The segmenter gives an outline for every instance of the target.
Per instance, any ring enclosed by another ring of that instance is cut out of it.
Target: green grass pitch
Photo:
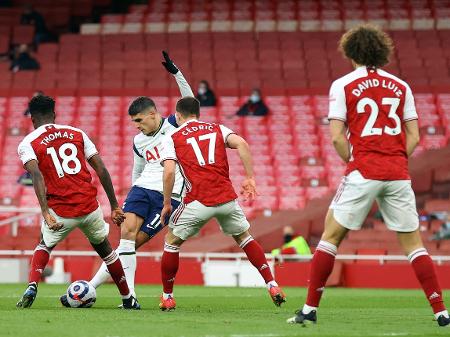
[[[284,322],[303,303],[306,291],[302,288],[285,288],[289,301],[279,309],[273,305],[265,289],[261,288],[220,288],[176,286],[177,309],[172,312],[162,312],[158,309],[160,286],[138,286],[137,291],[143,311],[124,311],[116,308],[121,301],[114,285],[104,285],[97,290],[97,303],[91,309],[70,309],[61,307],[59,303],[59,295],[65,291],[66,286],[41,284],[39,288],[38,296],[31,309],[16,309],[15,305],[26,285],[0,285],[0,336],[23,337],[63,337],[68,336],[119,337],[158,336],[177,337],[224,337],[341,336],[442,336],[450,334],[449,328],[439,328],[432,318],[431,311],[421,291],[417,290],[385,290],[327,289],[320,310],[317,325],[304,328],[298,325],[289,325]]]

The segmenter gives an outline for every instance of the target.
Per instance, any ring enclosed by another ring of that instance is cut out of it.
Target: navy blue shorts
[[[151,237],[155,236],[163,227],[161,224],[160,217],[163,205],[163,195],[156,191],[150,190],[137,186],[133,186],[128,194],[123,206],[123,211],[136,214],[144,219],[144,221],[140,229],[140,231],[144,232]],[[173,199],[170,200],[174,211],[180,203]]]

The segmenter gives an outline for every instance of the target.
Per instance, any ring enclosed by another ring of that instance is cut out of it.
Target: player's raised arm
[[[123,212],[121,208],[119,207],[110,175],[104,164],[103,160],[101,159],[100,155],[96,154],[91,157],[88,161],[91,166],[95,171],[106,193],[110,203],[111,211],[111,217],[113,221],[116,225],[120,225],[124,221],[125,217]]]
[[[189,97],[194,97],[194,94],[189,84],[179,69],[170,58],[167,52],[163,51],[162,53],[165,61],[161,63],[163,64],[163,65],[169,73],[173,74],[176,80],[179,87],[180,91],[182,97],[191,96]]]
[[[246,174],[246,178],[242,184],[241,194],[245,197],[245,199],[250,201],[254,199],[257,194],[256,187],[256,183],[254,177],[253,162],[249,146],[247,142],[241,137],[233,133],[229,133],[226,137],[226,143],[229,148],[237,150],[240,158],[243,164]],[[223,129],[225,128],[222,126],[220,127]]]
[[[49,209],[47,202],[45,181],[43,176],[39,168],[38,164],[36,160],[29,160],[24,166],[26,170],[30,173],[33,183],[34,189],[40,205],[42,215],[47,226],[52,230],[59,230],[63,225],[62,223],[58,223],[54,217],[50,214]]]
[[[330,122],[330,130],[331,134],[332,142],[336,150],[336,151],[343,161],[347,163],[350,159],[350,145],[346,135],[347,129],[345,122],[339,120],[332,119]]]

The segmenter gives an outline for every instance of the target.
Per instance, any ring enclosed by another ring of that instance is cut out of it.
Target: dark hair
[[[259,96],[263,95],[261,94],[261,90],[258,88],[253,88],[252,90],[252,94],[253,92],[257,92]]]
[[[374,26],[365,24],[358,26],[346,32],[341,38],[339,44],[339,48],[345,56],[360,65],[375,67],[382,67],[388,63],[390,55],[393,50],[393,43],[390,37],[380,29]]]
[[[202,80],[198,83],[200,84],[204,84],[208,90],[210,89],[210,85],[209,85],[208,81],[204,80]]]
[[[29,101],[28,106],[29,111],[32,116],[44,115],[48,115],[54,113],[55,103],[55,101],[51,97],[43,95],[38,95],[34,97]]]
[[[176,105],[176,111],[183,115],[183,117],[188,117],[194,115],[197,117],[201,116],[200,115],[200,103],[196,98],[187,96],[189,97],[184,97],[179,100],[178,101]]]
[[[149,98],[144,96],[139,96],[141,97],[136,98],[130,105],[128,109],[128,113],[131,117],[138,114],[149,108],[156,108],[156,104],[153,100]]]

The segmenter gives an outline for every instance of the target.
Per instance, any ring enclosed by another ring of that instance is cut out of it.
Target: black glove
[[[165,60],[165,62],[162,62],[162,64],[166,69],[169,72],[173,74],[175,74],[179,72],[179,70],[178,68],[173,62],[166,51],[162,51],[163,56]]]

